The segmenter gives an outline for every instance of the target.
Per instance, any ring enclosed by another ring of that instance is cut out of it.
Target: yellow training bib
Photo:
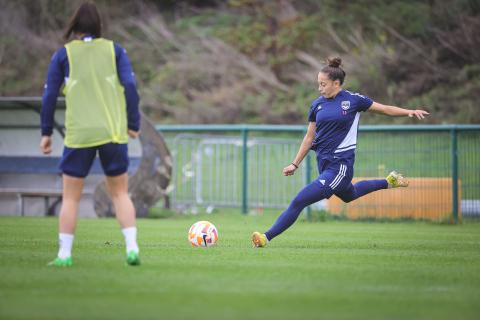
[[[118,143],[128,143],[126,103],[124,89],[119,80],[117,72],[114,46],[113,42],[99,37],[90,41],[74,40],[65,45],[69,63],[69,76],[63,91],[66,97],[66,111],[65,122],[66,132],[64,145],[71,148],[79,148],[96,146],[111,142]]]

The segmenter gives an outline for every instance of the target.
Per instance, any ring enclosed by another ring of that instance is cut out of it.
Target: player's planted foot
[[[69,257],[62,259],[58,257],[49,263],[48,262],[48,266],[63,267],[69,267],[73,265],[73,260],[71,256]]]
[[[133,251],[129,251],[127,255],[127,261],[126,259],[127,264],[132,266],[136,266],[140,265],[140,260],[139,255],[137,252]]]
[[[389,188],[406,187],[408,187],[409,183],[409,181],[401,174],[395,171],[392,171],[386,178]]]
[[[265,235],[258,232],[253,232],[252,237],[252,242],[254,247],[264,247],[267,245],[268,241],[267,237]]]

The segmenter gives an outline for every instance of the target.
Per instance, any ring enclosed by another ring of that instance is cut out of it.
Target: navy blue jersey
[[[316,133],[315,138],[312,144],[312,149],[315,150],[320,159],[348,158],[354,155],[357,141],[357,134],[360,112],[365,111],[371,106],[373,102],[370,98],[356,93],[352,93],[346,90],[342,90],[333,98],[326,98],[322,96],[313,101],[309,113],[309,122],[316,122]]]

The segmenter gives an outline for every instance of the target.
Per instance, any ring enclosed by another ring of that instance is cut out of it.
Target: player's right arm
[[[52,150],[52,140],[51,136],[42,136],[40,144],[40,148],[43,154],[50,154]]]
[[[283,170],[283,175],[288,176],[293,175],[295,171],[299,166],[302,160],[303,160],[310,150],[315,137],[316,129],[316,122],[309,122],[306,135],[305,135],[298,152],[296,156],[290,165],[286,166]]]

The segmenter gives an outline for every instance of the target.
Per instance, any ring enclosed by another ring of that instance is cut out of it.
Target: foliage
[[[369,95],[378,102],[415,108],[422,106],[433,112],[426,123],[478,123],[480,119],[475,109],[480,90],[480,33],[480,4],[478,0],[432,1],[335,0],[273,1],[243,0],[217,1],[163,1],[143,0],[115,2],[98,0],[104,21],[105,36],[118,42],[126,48],[137,76],[144,111],[156,120],[166,123],[304,123],[310,102],[317,96],[316,74],[327,56],[338,55],[342,57],[347,75],[346,88]],[[0,15],[1,38],[0,43],[0,95],[40,95],[50,57],[63,43],[62,32],[70,14],[81,1],[44,0],[38,1],[4,1]],[[395,119],[371,115],[363,118],[362,123],[412,123],[411,119]]]

